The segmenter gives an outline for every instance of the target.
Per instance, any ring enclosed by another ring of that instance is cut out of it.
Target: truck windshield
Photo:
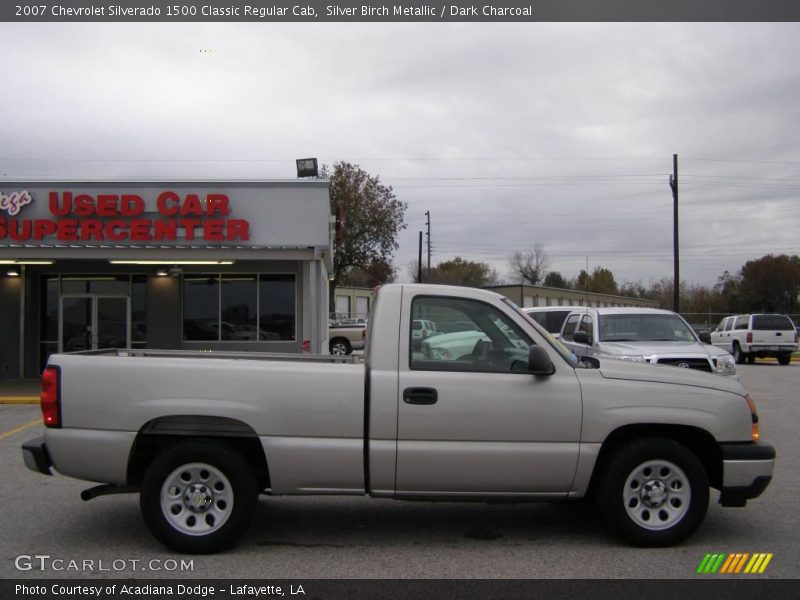
[[[604,342],[628,342],[661,341],[692,342],[696,341],[695,335],[681,318],[673,314],[615,314],[613,315],[599,315],[599,341]]]

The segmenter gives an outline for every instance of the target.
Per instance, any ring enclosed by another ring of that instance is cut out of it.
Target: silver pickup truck
[[[99,351],[51,356],[43,377],[44,436],[23,444],[24,463],[33,470],[50,475],[52,467],[63,475],[104,484],[84,491],[84,499],[115,492],[139,492],[142,517],[154,535],[169,548],[188,553],[214,552],[233,544],[247,527],[261,492],[268,495],[345,494],[401,499],[520,501],[595,498],[612,530],[634,545],[657,546],[676,544],[697,530],[706,512],[712,487],[720,490],[719,501],[725,506],[742,506],[765,491],[773,471],[775,449],[759,440],[758,418],[753,401],[738,381],[693,371],[602,359],[586,366],[506,299],[490,291],[430,285],[387,285],[380,290],[371,317],[365,362],[349,357],[140,350]],[[461,356],[426,355],[412,343],[412,321],[430,320],[443,330],[451,323],[471,322],[484,336]]]
[[[703,371],[729,377],[736,377],[735,361],[731,354],[712,345],[707,334],[698,336],[681,316],[669,310],[631,307],[587,308],[575,309],[567,316],[562,326],[560,340],[579,357],[615,358],[628,361],[671,366]]]

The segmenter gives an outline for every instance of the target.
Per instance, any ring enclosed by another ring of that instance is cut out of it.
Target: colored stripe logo
[[[773,557],[773,553],[707,553],[696,570],[697,574],[762,574]]]

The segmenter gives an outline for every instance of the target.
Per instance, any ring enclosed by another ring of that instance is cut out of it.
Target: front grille
[[[679,366],[685,368],[683,365],[688,365],[688,368],[708,372],[712,372],[712,368],[710,363],[707,359],[699,358],[661,358],[656,361],[659,364],[663,364],[673,366]]]

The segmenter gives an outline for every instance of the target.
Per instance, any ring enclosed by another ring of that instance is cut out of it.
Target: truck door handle
[[[406,388],[403,392],[403,401],[408,404],[429,405],[435,404],[438,399],[438,393],[436,389],[432,388]]]

